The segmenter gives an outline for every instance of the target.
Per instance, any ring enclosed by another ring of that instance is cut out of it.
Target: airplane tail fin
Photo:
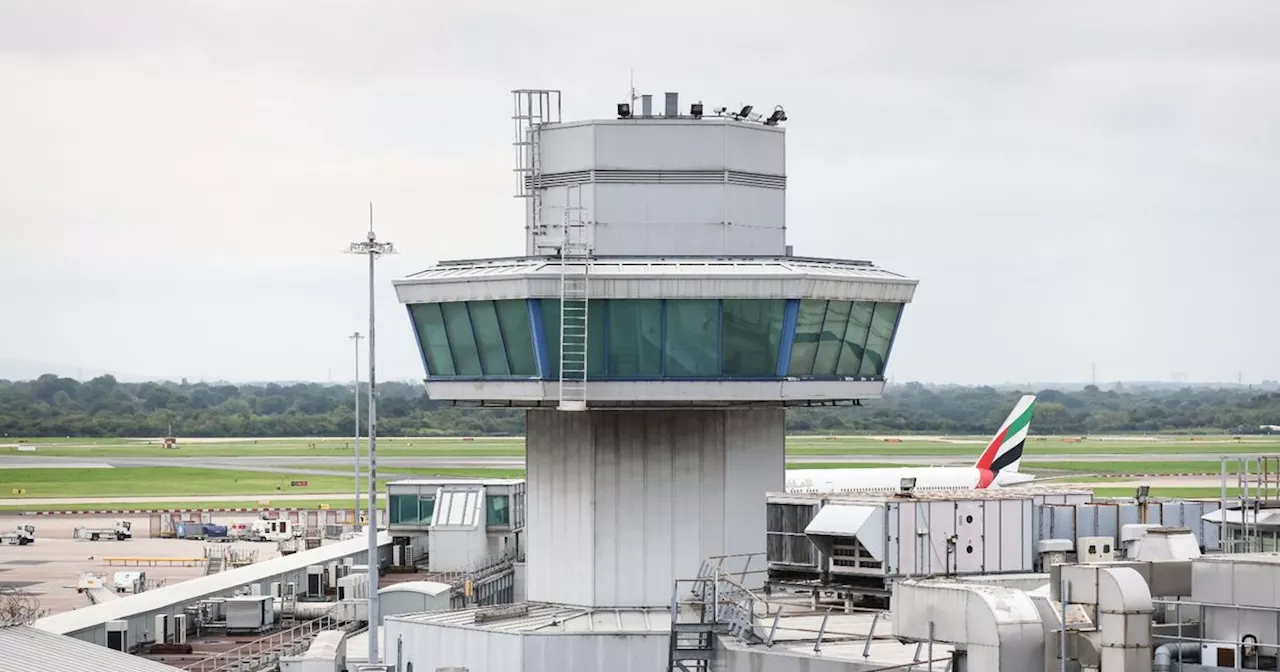
[[[1017,473],[1023,453],[1024,444],[1029,432],[1030,423],[1033,415],[1035,395],[1026,395],[1021,398],[979,458],[975,466],[993,473],[1003,471]]]

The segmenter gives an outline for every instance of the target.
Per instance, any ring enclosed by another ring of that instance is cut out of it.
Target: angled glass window
[[[482,376],[482,369],[478,351],[467,308],[464,302],[449,302],[440,304],[446,327],[446,331],[457,375],[468,376]]]
[[[590,300],[588,314],[588,378],[601,378],[605,377],[606,353],[606,328],[608,304],[608,300]]]
[[[528,376],[536,375],[536,361],[533,349],[532,336],[527,303],[524,299],[494,301],[509,368],[509,373],[513,375]]]
[[[444,322],[439,304],[411,304],[409,310],[417,332],[419,344],[424,356],[429,375],[455,375],[455,371]]]
[[[543,317],[543,323],[544,339],[547,351],[549,369],[546,373],[547,377],[554,380],[559,378],[560,338],[560,326],[559,299],[539,299]]]
[[[853,303],[849,320],[843,339],[836,371],[837,376],[858,376],[868,336],[876,303],[860,301]]]
[[[419,523],[418,494],[409,494],[407,495],[391,495],[388,510],[391,525],[415,525]]]
[[[605,358],[604,348],[605,338],[605,313],[607,301],[602,300],[592,300],[588,309],[588,377],[603,377]],[[560,299],[541,299],[545,337],[550,367],[548,378],[559,379],[560,367]]]
[[[662,301],[654,299],[638,300],[608,300],[608,354],[607,371],[609,377],[659,377],[662,372]]]
[[[863,360],[860,367],[860,375],[867,376],[882,376],[885,370],[885,362],[897,320],[902,304],[898,303],[877,303],[873,315],[872,322]]]
[[[418,519],[422,525],[430,525],[433,518],[435,499],[435,495],[419,495],[418,502]]]
[[[821,333],[813,369],[813,376],[835,376],[840,350],[847,327],[851,309],[851,302],[843,301],[829,301]]]
[[[776,373],[786,301],[781,299],[775,300],[746,300],[726,299],[722,301],[723,321],[723,375],[727,377],[773,377]]]
[[[800,302],[795,333],[787,375],[796,376],[807,376],[812,375],[826,310],[827,301],[806,299]]]
[[[509,498],[505,495],[486,495],[486,524],[489,526],[505,526],[510,525],[510,517]]]
[[[665,345],[666,350],[665,377],[692,377],[715,376],[719,374],[719,348],[720,340],[719,317],[719,300],[693,299],[689,300],[666,300]]]
[[[493,301],[472,301],[467,303],[468,309],[484,376],[505,376],[511,374],[507,363],[496,309]]]

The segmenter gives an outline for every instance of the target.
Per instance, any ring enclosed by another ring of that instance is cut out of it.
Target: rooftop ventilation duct
[[[641,97],[641,117],[648,117],[652,116],[652,94],[643,94]]]
[[[928,581],[906,580],[897,585],[892,596],[892,620],[895,636],[910,641],[932,641],[953,644],[966,658],[967,667],[959,668],[989,672],[1023,672],[1042,668],[1045,661],[1043,627],[1040,615],[1030,597],[1023,591],[1003,588]]]
[[[1060,566],[1061,584],[1051,583],[1052,598],[1072,604],[1096,605],[1097,619],[1097,632],[1100,636],[1101,668],[1118,672],[1150,670],[1152,662],[1152,620],[1154,609],[1150,590],[1139,571],[1131,567],[1090,564]],[[1060,594],[1064,586],[1067,591],[1065,597]]]
[[[679,116],[678,97],[678,93],[674,92],[667,92],[665,95],[665,117],[674,118]]]

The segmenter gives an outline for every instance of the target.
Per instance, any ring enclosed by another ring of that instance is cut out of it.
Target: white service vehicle
[[[122,594],[125,593],[140,593],[145,591],[147,587],[146,573],[142,571],[121,571],[114,574],[112,583],[116,593]]]
[[[283,541],[302,536],[302,531],[296,524],[289,520],[283,519],[263,519],[254,521],[247,531],[245,538],[250,541]]]
[[[27,545],[35,543],[35,529],[34,525],[28,524],[21,524],[17,526],[16,531],[0,534],[0,543],[7,545]]]
[[[92,528],[83,526],[75,527],[74,538],[93,541],[108,540],[127,540],[132,538],[131,521],[117,520],[112,528]]]

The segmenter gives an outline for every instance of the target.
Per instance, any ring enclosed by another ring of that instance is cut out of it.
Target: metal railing
[[[275,666],[281,657],[295,655],[305,651],[315,636],[322,631],[349,628],[354,622],[340,617],[335,605],[326,614],[288,629],[279,631],[236,648],[192,663],[181,669],[191,672],[254,672]]]
[[[447,584],[456,589],[462,587],[468,579],[474,581],[508,569],[512,564],[520,559],[515,551],[506,551],[484,557],[470,563],[460,570],[434,573],[424,577],[424,580]]]
[[[706,627],[715,632],[732,635],[748,645],[761,644],[771,648],[780,634],[811,634],[815,653],[820,652],[824,642],[865,641],[862,658],[869,659],[871,643],[876,637],[876,630],[884,610],[845,606],[844,613],[855,611],[875,614],[870,628],[865,635],[851,636],[838,634],[834,636],[827,632],[828,619],[835,609],[801,609],[792,601],[775,600],[748,587],[750,577],[768,574],[767,559],[763,552],[711,557],[702,563],[697,579],[677,579],[670,606],[673,628],[672,669],[689,669],[675,664],[684,648],[674,640],[681,631]],[[817,630],[782,623],[784,609],[792,616],[823,616]],[[944,660],[925,655],[919,645],[910,665],[937,663]],[[805,637],[795,641],[810,641]]]

